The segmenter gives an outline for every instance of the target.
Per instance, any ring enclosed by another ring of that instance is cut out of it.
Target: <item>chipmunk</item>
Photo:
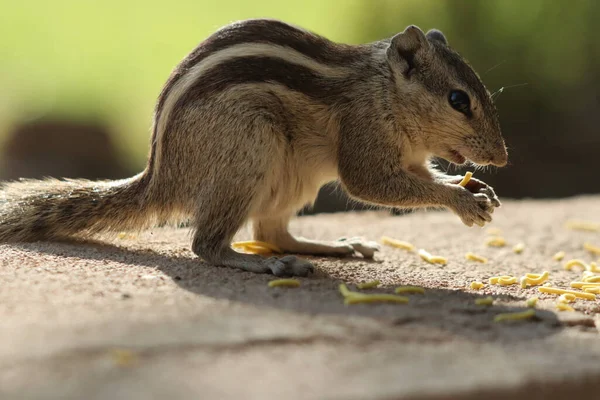
[[[393,207],[442,207],[454,211],[467,226],[489,222],[494,208],[501,205],[492,187],[474,178],[465,188],[457,184],[461,176],[447,176],[435,170],[428,160],[437,156],[459,165],[469,160],[475,164],[505,166],[508,157],[493,100],[476,73],[461,56],[451,48],[440,30],[424,31],[413,25],[389,39],[361,45],[339,44],[296,26],[272,19],[254,19],[235,22],[218,30],[201,43],[175,67],[162,90],[155,108],[150,156],[145,170],[132,178],[115,181],[58,180],[23,180],[5,183],[0,194],[0,241],[37,241],[109,231],[145,229],[154,224],[183,217],[191,217],[193,252],[209,263],[279,276],[304,276],[313,271],[312,263],[292,255],[268,258],[235,252],[230,246],[232,238],[246,222],[252,222],[254,239],[274,244],[288,254],[349,256],[358,253],[371,258],[379,247],[376,243],[355,239],[322,242],[291,236],[287,224],[297,211],[314,200],[321,185],[338,180],[350,197],[370,204]]]

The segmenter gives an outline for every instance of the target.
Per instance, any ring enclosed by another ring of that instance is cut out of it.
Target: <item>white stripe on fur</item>
[[[320,75],[333,78],[344,78],[352,71],[350,68],[340,67],[332,67],[321,63],[293,49],[287,47],[272,44],[256,43],[241,43],[221,50],[207,57],[197,64],[192,67],[185,75],[181,77],[171,89],[163,105],[157,125],[157,132],[154,145],[156,145],[156,156],[160,157],[160,150],[161,139],[174,106],[177,102],[198,79],[205,73],[220,64],[236,58],[255,56],[259,56],[275,58],[308,68]]]

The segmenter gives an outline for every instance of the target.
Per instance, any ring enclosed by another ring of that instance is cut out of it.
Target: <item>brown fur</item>
[[[506,152],[491,99],[476,74],[440,37],[439,31],[428,38],[415,26],[389,40],[356,47],[340,45],[277,21],[251,20],[223,28],[192,52],[173,73],[160,96],[157,107],[150,160],[146,170],[134,178],[116,182],[62,181],[25,181],[5,184],[0,196],[0,241],[21,241],[51,239],[69,235],[142,228],[180,216],[191,217],[194,230],[193,252],[215,264],[280,275],[305,275],[312,270],[312,264],[292,256],[268,259],[234,252],[229,245],[237,230],[248,221],[254,221],[254,238],[274,243],[288,253],[305,254],[347,255],[357,252],[371,258],[378,245],[358,239],[329,242],[317,242],[289,235],[286,224],[298,209],[313,201],[321,185],[339,179],[349,194],[362,201],[393,207],[446,207],[454,210],[467,225],[486,223],[499,203],[492,189],[476,179],[465,189],[456,185],[458,178],[442,176],[427,165],[431,156],[448,157],[456,151],[478,163],[506,164]],[[182,81],[198,64],[227,53],[221,51],[245,43],[239,49],[268,49],[264,55],[225,56],[191,82]],[[473,102],[473,115],[469,119],[448,106],[447,91],[457,88],[468,92]],[[174,95],[170,105],[165,100]]]

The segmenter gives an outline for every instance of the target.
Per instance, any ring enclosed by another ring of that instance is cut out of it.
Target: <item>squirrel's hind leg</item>
[[[230,247],[233,237],[248,219],[263,176],[259,170],[236,171],[232,166],[225,166],[229,172],[228,179],[224,176],[221,180],[203,185],[199,190],[199,194],[194,209],[193,225],[195,230],[192,247],[194,253],[209,263],[216,265],[237,268],[256,273],[271,273],[277,276],[306,276],[314,270],[313,264],[290,255],[286,256],[266,258],[257,255],[238,253]]]
[[[291,256],[265,258],[258,255],[238,253],[230,247],[232,238],[244,222],[245,216],[242,211],[241,204],[237,202],[237,207],[231,207],[235,202],[225,200],[219,196],[215,196],[223,203],[214,208],[207,207],[195,217],[196,229],[192,245],[193,252],[206,261],[215,265],[237,268],[256,273],[271,273],[277,276],[306,276],[315,270],[310,262]],[[210,212],[219,208],[221,212]]]
[[[188,127],[187,135],[175,136],[181,140],[171,157],[183,163],[177,172],[185,177],[184,182],[189,188],[184,195],[190,198],[186,207],[192,215],[194,234],[192,249],[195,254],[211,264],[236,268],[257,273],[271,273],[277,276],[305,276],[314,270],[312,263],[290,256],[266,258],[256,255],[239,253],[230,248],[233,237],[249,218],[255,205],[265,194],[265,181],[270,179],[269,169],[279,168],[284,148],[285,138],[272,123],[272,118],[263,116],[267,107],[259,113],[252,111],[260,105],[261,98],[230,95],[220,98],[219,102],[198,105],[194,113],[190,112],[185,122]],[[179,153],[182,149],[195,150],[183,158]],[[210,112],[205,112],[207,107],[217,107]]]
[[[208,261],[216,265],[238,268],[247,271],[257,273],[270,273],[276,276],[284,277],[295,276],[306,276],[314,271],[314,266],[310,262],[298,258],[292,255],[266,258],[258,255],[238,253],[229,247],[223,247],[217,254],[212,253],[211,257]]]
[[[364,258],[373,258],[375,252],[379,250],[380,246],[374,242],[366,241],[361,238],[342,238],[336,241],[322,241],[312,240],[300,237],[295,237],[289,232],[287,227],[289,218],[261,218],[255,219],[253,228],[255,239],[273,244],[279,247],[283,252],[288,253],[325,256],[336,256],[340,257],[353,255],[356,252],[360,253]]]

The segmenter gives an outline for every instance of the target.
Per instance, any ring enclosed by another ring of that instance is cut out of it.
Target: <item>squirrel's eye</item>
[[[451,106],[456,110],[468,116],[471,116],[470,101],[469,96],[463,91],[455,90],[450,92],[448,100]]]

